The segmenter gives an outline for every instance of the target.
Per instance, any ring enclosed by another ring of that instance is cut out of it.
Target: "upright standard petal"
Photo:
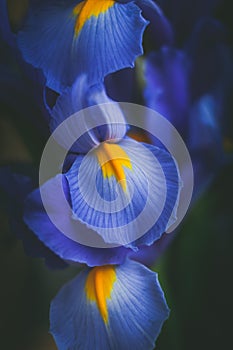
[[[76,81],[72,87],[67,89],[65,93],[58,98],[55,106],[51,112],[50,129],[53,133],[56,129],[56,141],[69,150],[70,141],[71,139],[75,140],[71,150],[77,153],[86,153],[92,148],[99,145],[104,140],[118,140],[123,138],[127,131],[128,127],[125,120],[124,115],[117,102],[113,102],[107,95],[103,84],[97,84],[90,86],[88,83],[86,75],[81,75]],[[85,108],[94,106],[96,107],[84,111]],[[82,135],[77,139],[77,135]],[[61,128],[57,129],[60,124]]]
[[[157,274],[149,270],[141,264],[128,260],[123,265],[115,266],[103,266],[85,270],[79,274],[76,278],[64,286],[52,302],[50,312],[50,331],[54,337],[59,350],[90,350],[94,349],[99,350],[123,350],[131,348],[138,350],[152,350],[164,322],[168,318],[169,310],[163,292],[158,281]]]
[[[150,245],[161,236],[176,219],[175,214],[181,186],[178,170],[175,161],[169,153],[154,146],[139,143],[129,138],[126,138],[117,143],[104,142],[84,156],[78,156],[71,168],[65,175],[69,184],[73,214],[73,218],[82,222],[95,231],[99,233],[106,243],[121,245],[125,245],[132,248],[142,244]]]
[[[26,61],[37,67],[42,69],[47,79],[47,85],[52,89],[58,92],[62,91],[64,87],[71,86],[79,74],[86,73],[90,82],[96,82],[103,81],[104,77],[108,74],[126,67],[133,67],[136,57],[142,53],[142,34],[148,22],[142,18],[140,9],[135,3],[120,4],[112,0],[87,0],[81,1],[75,0],[64,2],[55,0],[48,3],[33,7],[26,23],[23,29],[19,34],[18,39],[19,46]]]

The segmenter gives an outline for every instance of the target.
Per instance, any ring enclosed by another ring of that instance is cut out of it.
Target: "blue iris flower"
[[[155,9],[160,19],[164,18],[152,0],[69,0],[33,1],[23,27],[16,37],[24,60],[42,70],[46,81],[42,83],[60,94],[53,109],[46,106],[50,113],[49,127],[51,132],[55,132],[68,121],[71,115],[77,115],[73,128],[66,128],[67,135],[56,133],[58,143],[69,150],[62,172],[36,189],[27,178],[21,176],[12,182],[18,188],[18,180],[23,185],[16,201],[19,207],[27,195],[24,205],[24,222],[40,241],[40,250],[36,253],[45,257],[47,262],[56,261],[62,268],[68,263],[84,263],[88,265],[75,279],[64,286],[52,302],[50,312],[50,330],[60,350],[107,349],[123,350],[129,348],[152,350],[163,323],[169,315],[169,310],[156,274],[129,257],[141,260],[145,252],[143,246],[151,247],[175,221],[181,186],[179,171],[173,157],[165,150],[154,145],[135,141],[127,135],[129,127],[118,104],[113,104],[106,94],[103,84],[105,76],[126,67],[133,67],[136,57],[142,54],[142,36],[148,22],[141,16],[141,9],[148,5]],[[171,58],[168,69],[172,84],[171,105],[169,98],[162,104],[157,103],[166,88],[156,75],[154,86],[154,72],[149,74],[146,98],[149,105],[154,103],[156,110],[163,111],[168,119],[173,117],[168,112],[178,109],[176,121],[185,130],[183,123],[186,112],[186,104],[190,103],[182,59],[176,51],[174,63]],[[77,221],[85,226],[93,237],[111,247],[107,249],[88,246],[74,239]],[[214,108],[211,97],[201,94],[200,113],[203,117],[198,123],[205,123],[210,129],[216,127],[208,108]],[[195,150],[206,145],[206,132],[197,140],[195,125],[189,142]],[[66,231],[61,231],[53,222],[45,208],[41,193],[46,193],[47,202],[56,220]],[[69,148],[69,138],[73,138],[78,128],[86,131]],[[83,112],[87,117],[84,121],[77,112],[94,105],[96,113]],[[69,208],[64,206],[63,198],[58,190],[61,183]],[[25,230],[25,225],[16,220],[16,230]],[[156,213],[156,220],[143,231],[145,225]],[[154,63],[147,61],[146,74],[151,70]],[[87,128],[96,118],[100,126]],[[144,211],[146,215],[141,223],[137,220]],[[162,20],[163,28],[170,29],[166,21]],[[2,187],[8,173],[3,171]],[[6,37],[11,35],[7,26]],[[5,2],[1,0],[0,5],[4,6]],[[199,115],[199,103],[196,107]]]
[[[84,134],[72,147],[73,155],[70,170],[51,179],[42,186],[43,192],[49,193],[48,203],[58,221],[66,228],[67,232],[73,232],[73,225],[76,220],[80,221],[109,244],[116,244],[121,243],[119,247],[107,249],[88,247],[69,238],[60,232],[50,220],[43,206],[39,189],[31,193],[26,200],[25,213],[24,219],[29,228],[35,233],[42,242],[62,258],[68,260],[86,263],[90,266],[121,263],[132,249],[137,250],[140,245],[150,245],[161,236],[176,219],[176,212],[181,185],[176,163],[169,153],[155,146],[140,143],[126,136],[127,127],[120,108],[114,104],[114,109],[106,109],[107,104],[99,103],[109,101],[103,87],[98,85],[89,89],[86,84],[86,79],[81,78],[64,94],[59,97],[53,111],[50,126],[53,130],[81,107],[90,104],[97,104],[101,113],[97,115],[103,127],[92,129]],[[147,205],[147,221],[156,214],[157,218],[145,232],[141,232],[142,228],[140,221],[135,221]],[[64,191],[72,209],[72,213],[62,205],[62,198],[57,191],[59,182],[63,183]],[[95,210],[95,204],[99,197],[109,204],[106,212],[102,206]],[[66,139],[58,134],[58,141],[65,146]],[[129,201],[130,188],[131,184],[135,185],[133,194]],[[119,208],[116,208],[116,196],[118,192]],[[68,130],[68,139],[74,130]],[[148,200],[148,188],[150,188],[150,200]],[[94,115],[90,118],[96,118],[96,109]],[[79,127],[78,119],[75,127]],[[77,96],[84,96],[78,100]],[[93,188],[98,188],[95,193]]]

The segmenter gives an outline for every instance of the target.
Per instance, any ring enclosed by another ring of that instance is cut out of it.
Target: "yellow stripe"
[[[116,280],[116,274],[114,266],[110,265],[95,267],[89,272],[86,282],[85,289],[86,295],[88,300],[97,304],[100,313],[105,323],[108,323],[108,318],[107,299],[110,299],[114,284]]]
[[[108,9],[114,5],[115,1],[111,0],[84,0],[84,1],[80,3],[74,8],[73,13],[74,16],[77,16],[77,18],[75,26],[75,36],[77,36],[83,27],[87,20],[91,18],[93,16],[98,17],[101,13],[105,13]]]
[[[111,178],[109,177],[114,176],[120,184],[123,190],[126,191],[127,187],[126,177],[124,167],[126,167],[132,170],[132,165],[129,157],[125,151],[117,144],[107,143],[109,142],[104,142],[95,150],[98,161],[102,169],[102,173],[104,178]]]

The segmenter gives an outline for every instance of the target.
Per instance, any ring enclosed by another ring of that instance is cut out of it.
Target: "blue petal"
[[[85,263],[90,266],[94,266],[106,264],[115,264],[122,263],[130,250],[123,247],[106,249],[94,248],[82,245],[70,239],[58,230],[50,220],[45,210],[41,199],[40,190],[38,189],[30,194],[25,201],[24,220],[28,226],[45,245],[63,259],[75,262]],[[63,181],[64,191],[68,201],[69,197],[69,188],[66,180],[63,175],[59,175],[55,178],[50,180],[43,185],[44,190],[48,193],[51,200],[51,204],[53,211],[58,221],[62,221],[66,228],[67,232],[73,230],[73,220],[69,212],[65,211],[62,200],[58,195],[57,184],[59,182],[61,177]]]
[[[181,186],[177,168],[174,160],[169,153],[154,146],[139,143],[131,139],[124,139],[114,146],[108,145],[108,155],[112,147],[118,147],[117,152],[125,151],[124,155],[116,155],[122,176],[120,180],[115,173],[105,177],[99,161],[99,152],[104,152],[102,148],[97,148],[84,157],[80,155],[66,175],[70,188],[71,199],[74,218],[80,220],[92,229],[99,233],[105,242],[126,245],[132,248],[142,244],[150,245],[161,236],[176,219],[176,210]],[[129,163],[121,163],[121,157],[128,157]],[[104,143],[99,147],[105,147]]]
[[[163,45],[172,45],[174,42],[174,33],[173,28],[171,24],[168,20],[163,13],[161,9],[154,0],[136,0],[135,2],[142,10],[143,17],[150,21],[150,25],[147,30],[147,37],[149,34],[150,44],[150,48],[155,45],[156,49]],[[120,3],[127,3],[133,0],[116,0]]]
[[[68,88],[66,92],[59,97],[55,106],[51,112],[50,130],[53,132],[58,126],[68,118],[72,116],[72,120],[63,124],[60,133],[57,129],[56,138],[60,144],[69,149],[70,141],[72,139],[76,140],[78,138],[74,135],[82,134],[81,130],[90,130],[80,137],[74,144],[71,150],[78,153],[87,153],[90,149],[94,147],[104,140],[117,140],[124,137],[128,128],[124,116],[117,103],[113,103],[107,96],[103,85],[101,84],[90,86],[87,81],[87,77],[82,74],[76,81],[72,88]],[[96,107],[78,114],[77,112],[95,105]],[[97,122],[99,126],[94,128],[90,126]]]
[[[88,275],[92,270],[85,270],[79,274],[76,278],[64,286],[52,302],[50,312],[50,330],[55,339],[59,350],[94,350],[123,350],[132,348],[136,350],[152,350],[159,334],[164,321],[168,318],[169,310],[162,290],[158,281],[157,274],[149,270],[142,265],[138,263],[128,260],[124,264],[115,267],[116,280],[113,285],[111,295],[107,301],[108,319],[108,323],[104,322],[97,306],[95,302],[90,302],[87,296],[86,289],[86,284]]]
[[[79,74],[86,73],[90,82],[100,82],[108,74],[126,67],[132,67],[137,56],[142,54],[142,35],[147,23],[141,15],[141,11],[134,3],[122,4],[116,3],[105,12],[101,13],[97,16],[91,16],[85,23],[77,36],[75,36],[75,28],[77,16],[73,13],[75,6],[81,1],[64,2],[54,1],[48,5],[35,7],[32,11],[23,30],[19,33],[18,40],[19,46],[26,61],[37,67],[42,69],[47,79],[47,85],[55,91],[60,92],[66,87],[72,85]]]
[[[189,110],[190,104],[189,70],[188,60],[184,53],[170,48],[164,48],[157,52],[149,55],[146,61],[145,68],[145,72],[146,86],[144,94],[147,106],[157,111],[165,117],[182,133],[183,137],[186,131],[187,123],[187,114]]]

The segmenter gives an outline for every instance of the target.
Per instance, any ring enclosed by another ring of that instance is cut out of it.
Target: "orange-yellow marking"
[[[120,184],[125,193],[127,189],[127,184],[125,172],[124,167],[126,167],[132,170],[132,165],[129,157],[125,151],[117,144],[110,143],[104,142],[95,150],[97,158],[102,170],[103,178],[111,178],[109,177],[114,176]]]
[[[91,18],[93,16],[98,17],[101,13],[105,13],[108,9],[114,5],[115,1],[113,0],[84,0],[75,7],[73,11],[73,15],[78,17],[77,18],[75,26],[75,36],[77,36],[83,27],[87,20]]]
[[[105,265],[107,266],[94,267],[89,273],[87,277],[85,288],[86,295],[88,300],[97,304],[100,313],[105,323],[108,323],[108,316],[107,299],[111,299],[111,295],[116,279],[116,274],[114,266],[110,265]]]

